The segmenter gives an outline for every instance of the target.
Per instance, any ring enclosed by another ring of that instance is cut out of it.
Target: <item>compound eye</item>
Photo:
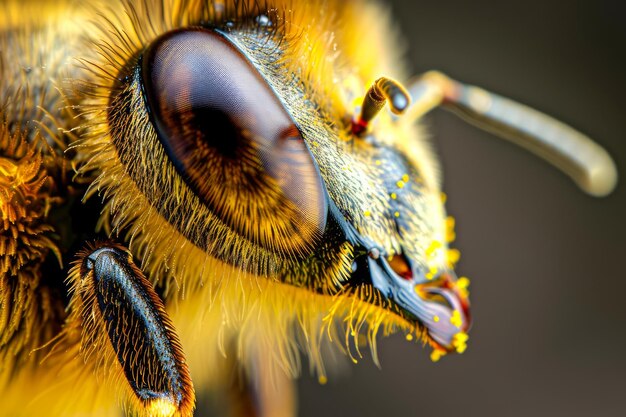
[[[276,252],[302,254],[309,251],[326,226],[327,204],[321,178],[316,165],[298,129],[273,90],[255,67],[226,37],[217,32],[203,29],[170,32],[153,42],[142,57],[142,84],[152,122],[165,152],[181,177],[202,202],[226,225],[252,242]]]

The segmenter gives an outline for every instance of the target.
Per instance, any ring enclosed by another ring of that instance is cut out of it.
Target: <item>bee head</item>
[[[354,135],[353,118],[371,75],[359,73],[354,62],[337,58],[326,64],[318,62],[333,47],[326,41],[305,36],[294,21],[280,15],[211,9],[207,19],[155,25],[153,33],[138,31],[132,22],[118,25],[137,37],[126,41],[127,51],[108,58],[118,72],[110,81],[107,103],[95,104],[86,147],[92,151],[83,171],[95,168],[99,173],[90,191],[104,190],[109,213],[103,222],[132,236],[130,250],[145,263],[148,277],[169,277],[201,292],[207,282],[229,280],[218,271],[227,269],[263,279],[280,288],[298,288],[310,294],[292,316],[316,311],[327,322],[339,317],[346,323],[368,323],[373,340],[381,324],[387,332],[402,330],[429,343],[439,355],[449,351],[463,352],[470,320],[465,279],[457,279],[453,269],[457,252],[448,250],[452,222],[446,216],[441,195],[435,159],[419,131],[411,124],[383,111],[367,130]],[[165,281],[165,295],[173,285]]]

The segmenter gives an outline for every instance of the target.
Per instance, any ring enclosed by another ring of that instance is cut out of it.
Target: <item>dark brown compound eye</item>
[[[171,32],[161,37],[150,46],[142,57],[142,83],[150,114],[160,142],[182,178],[204,204],[224,223],[249,240],[269,249],[298,254],[305,252],[323,232],[326,224],[327,204],[321,177],[312,156],[295,124],[274,92],[258,71],[232,43],[218,32],[199,29]]]

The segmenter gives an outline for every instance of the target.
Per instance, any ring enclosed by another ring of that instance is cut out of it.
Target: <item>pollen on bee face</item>
[[[430,267],[428,271],[425,275],[426,279],[431,280],[433,280],[436,275],[437,275],[438,271],[439,270],[435,267]]]
[[[448,353],[444,350],[439,348],[434,348],[432,352],[431,353],[430,358],[432,362],[438,362],[441,358],[447,354]]]
[[[460,311],[455,309],[454,311],[453,309],[452,315],[450,318],[450,323],[458,328],[460,328],[463,323],[463,322]]]
[[[436,257],[438,252],[440,251],[443,246],[441,242],[437,240],[433,240],[426,250],[426,255],[427,259],[432,259]]]
[[[449,215],[446,219],[446,224],[445,222],[446,230],[446,242],[450,243],[454,241],[456,239],[455,226],[455,221],[454,217],[450,216]]]
[[[459,278],[456,282],[456,287],[458,290],[460,295],[466,299],[469,297],[469,290],[468,288],[470,284],[470,280],[466,277],[465,278],[464,276]]]
[[[461,257],[460,251],[457,249],[450,249],[446,251],[446,254],[447,262],[450,267],[454,267],[458,262],[460,259],[460,255]]]
[[[453,337],[452,344],[455,349],[456,352],[460,354],[465,352],[467,348],[467,342],[469,338],[469,336],[464,332],[457,332]]]

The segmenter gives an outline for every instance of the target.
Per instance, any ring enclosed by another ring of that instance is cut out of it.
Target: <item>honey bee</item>
[[[436,107],[445,108],[538,154],[565,172],[586,192],[600,197],[613,190],[617,176],[614,163],[604,149],[570,127],[525,106],[432,71],[411,81],[396,50],[390,24],[378,4],[363,1],[339,2],[164,0],[83,1],[7,3],[0,19],[0,211],[3,221],[0,248],[0,383],[4,415],[103,415],[190,416],[205,397],[214,396],[222,415],[290,416],[296,412],[292,381],[300,372],[302,353],[322,384],[327,380],[326,348],[334,347],[356,361],[368,347],[377,362],[377,336],[400,333],[431,348],[431,360],[465,350],[471,321],[467,280],[453,271],[460,252],[449,247],[454,238],[454,220],[446,214],[437,159],[417,120]]]

